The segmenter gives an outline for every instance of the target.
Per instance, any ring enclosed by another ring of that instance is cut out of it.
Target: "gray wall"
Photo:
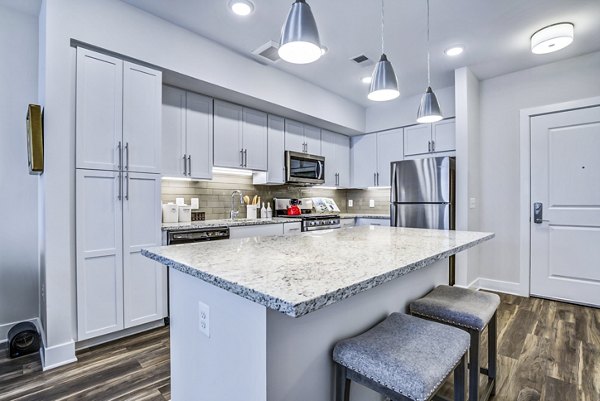
[[[6,339],[6,333],[14,322],[39,317],[39,279],[37,237],[37,178],[28,174],[26,146],[25,123],[26,108],[29,103],[36,103],[37,95],[37,68],[38,38],[37,17],[12,9],[0,3],[0,52],[3,56],[0,68],[0,218],[3,227],[0,233],[0,343]]]

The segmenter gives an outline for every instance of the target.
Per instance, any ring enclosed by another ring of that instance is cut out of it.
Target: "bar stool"
[[[382,322],[360,335],[340,341],[336,344],[333,353],[333,358],[336,363],[336,401],[349,401],[351,382],[359,383],[395,401],[425,401],[433,399],[436,393],[447,378],[454,372],[454,401],[466,401],[466,355],[469,345],[469,336],[464,331],[448,326],[399,313],[393,313]]]
[[[479,401],[479,374],[482,373],[488,377],[488,382],[482,394],[481,401],[487,401],[489,397],[495,394],[497,369],[497,337],[496,312],[501,300],[498,295],[452,286],[440,285],[424,297],[410,304],[410,311],[412,315],[460,328],[468,332],[470,336],[469,365],[469,401]],[[480,368],[479,359],[479,351],[482,331],[488,326],[488,368]]]

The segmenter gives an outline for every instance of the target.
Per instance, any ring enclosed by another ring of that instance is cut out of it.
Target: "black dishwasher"
[[[208,227],[204,228],[197,228],[181,230],[167,231],[167,245],[172,245],[219,240],[229,239],[230,236],[229,227]]]

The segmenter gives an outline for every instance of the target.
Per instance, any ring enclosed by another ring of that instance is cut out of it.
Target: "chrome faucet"
[[[231,199],[231,204],[230,217],[232,220],[237,218],[237,217],[239,213],[239,206],[244,204],[242,191],[236,190],[232,192]],[[240,203],[238,205],[234,207],[234,200],[237,195],[240,199]]]

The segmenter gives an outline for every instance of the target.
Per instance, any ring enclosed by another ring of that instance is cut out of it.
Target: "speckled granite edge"
[[[145,249],[141,251],[142,255],[182,272],[264,306],[295,318],[300,317],[380,285],[420,269],[491,239],[495,237],[495,233],[489,235],[430,257],[393,270],[341,289],[295,304],[286,301],[257,291],[244,286],[201,271],[197,269],[153,253]]]
[[[363,213],[341,213],[339,217],[343,219],[352,218],[361,218],[376,219],[389,220],[391,215],[387,214],[379,214],[373,213],[375,214]]]
[[[232,227],[249,226],[262,225],[277,224],[297,222],[301,222],[301,218],[274,218],[270,220],[264,219],[239,219],[235,220],[225,219],[195,221],[188,223],[163,223],[161,227],[161,231],[174,231],[200,228],[223,227]]]

